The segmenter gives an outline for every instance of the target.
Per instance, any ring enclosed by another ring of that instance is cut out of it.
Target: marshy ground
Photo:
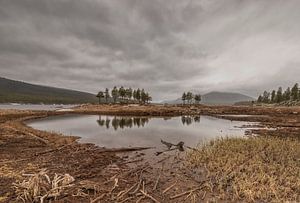
[[[43,201],[62,202],[195,202],[218,201],[267,202],[300,201],[300,108],[294,107],[237,107],[215,106],[171,106],[85,105],[68,112],[24,111],[2,110],[0,116],[0,202],[21,202],[26,199],[35,198],[38,203],[44,195]],[[79,144],[74,137],[67,136],[35,130],[22,124],[24,120],[66,113],[153,116],[204,115],[211,115],[233,120],[260,122],[260,126],[267,127],[252,131],[258,136],[250,136],[246,138],[226,138],[217,140],[195,149],[189,149],[184,153],[175,151],[155,159],[155,163],[140,159],[143,155],[143,151],[138,151],[127,153],[127,149],[107,149],[88,144]],[[62,186],[63,178],[55,180],[55,174],[62,178],[67,174],[75,179]],[[45,173],[52,182],[48,183]],[[43,187],[37,187],[39,180]],[[251,116],[238,116],[247,114]]]

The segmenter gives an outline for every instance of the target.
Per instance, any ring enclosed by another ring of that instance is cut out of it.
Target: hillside
[[[71,104],[88,103],[92,103],[97,102],[97,98],[93,94],[77,91],[65,89],[44,86],[31,84],[23,82],[12,80],[0,77],[0,103],[30,103],[34,104],[38,103],[51,104]]]
[[[208,94],[203,95],[202,99],[202,103],[207,104],[233,104],[237,102],[245,101],[249,101],[256,100],[253,98],[239,93],[223,92],[219,92],[213,91],[215,92],[206,93]]]
[[[232,105],[238,102],[245,101],[251,101],[255,99],[253,98],[239,93],[223,92],[218,92],[215,91],[202,95],[202,99],[201,103],[206,104],[210,104],[215,105],[220,104],[228,105]],[[179,98],[175,100],[165,101],[161,103],[176,104],[181,104],[182,102],[181,98]]]

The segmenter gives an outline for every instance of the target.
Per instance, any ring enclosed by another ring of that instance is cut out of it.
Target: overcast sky
[[[144,88],[152,93],[154,100],[171,99],[179,97],[183,91],[192,90],[201,94],[214,90],[239,92],[254,96],[266,89],[290,85],[300,80],[300,0],[294,0],[0,0],[0,76],[34,83],[74,89],[95,93],[100,89],[121,85]]]

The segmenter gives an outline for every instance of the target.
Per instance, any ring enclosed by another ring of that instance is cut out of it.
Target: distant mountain
[[[59,88],[37,85],[27,83],[8,79],[0,77],[0,103],[30,103],[35,104],[39,103],[50,104],[71,104],[90,103],[94,103],[98,101],[95,95],[89,93],[71,90]]]
[[[202,95],[202,99],[201,103],[206,104],[210,104],[215,105],[219,104],[220,105],[224,104],[225,105],[232,105],[238,102],[245,101],[250,101],[254,100],[254,98],[238,93],[224,92],[220,92],[215,91]],[[162,102],[162,103],[175,104],[181,104],[182,102],[181,98],[179,98],[175,100],[171,100]]]
[[[207,104],[234,104],[238,102],[245,101],[250,101],[255,100],[255,99],[249,96],[242,94],[238,93],[224,92],[219,92],[213,91],[215,92],[206,93],[208,94],[203,95],[202,99],[202,103]]]

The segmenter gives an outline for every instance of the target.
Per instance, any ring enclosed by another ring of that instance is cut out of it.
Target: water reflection
[[[181,119],[183,125],[190,125],[194,122],[196,123],[200,123],[200,116],[182,116]]]
[[[114,116],[111,120],[110,118],[112,117],[107,116],[106,115],[104,119],[103,116],[99,115],[99,119],[97,121],[98,125],[102,127],[104,126],[108,129],[112,127],[114,130],[127,128],[138,127],[143,127],[149,122],[150,118],[148,117],[122,117]],[[200,123],[200,116],[182,116],[181,119],[182,124],[185,125],[190,125],[194,122],[196,123]],[[171,117],[165,117],[162,119],[166,121],[171,119]]]
[[[80,142],[87,143],[93,143],[99,146],[115,148],[136,146],[141,147],[155,147],[161,150],[165,149],[165,145],[160,142],[162,140],[172,143],[184,142],[186,146],[194,147],[200,142],[206,142],[212,139],[223,136],[243,136],[245,132],[245,129],[234,127],[250,124],[245,122],[232,121],[206,116],[201,116],[201,123],[199,116],[157,117],[144,117],[97,115],[61,115],[32,121],[27,123],[30,126],[37,129],[52,132],[56,132],[68,135],[75,135],[81,137]]]
[[[104,126],[108,129],[111,127],[116,130],[119,128],[122,129],[126,128],[139,127],[144,127],[146,123],[148,123],[150,119],[151,118],[145,117],[119,117],[115,116],[111,119],[108,117],[102,118],[101,114],[100,116],[99,114],[99,120],[98,118],[97,122],[99,126]]]

